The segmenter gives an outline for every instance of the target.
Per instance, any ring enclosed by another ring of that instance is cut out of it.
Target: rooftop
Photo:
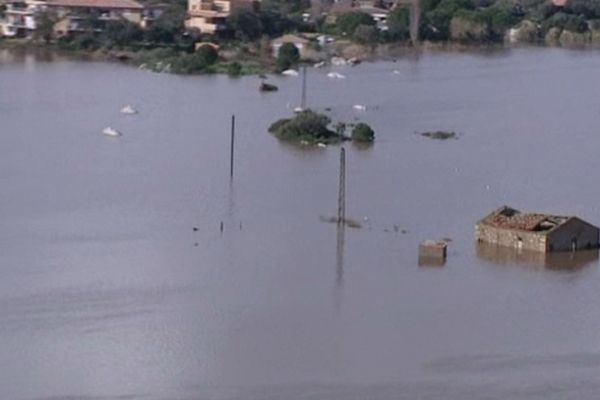
[[[523,213],[518,210],[504,206],[484,218],[480,222],[497,228],[535,232],[548,232],[570,219],[570,217],[552,215],[535,213]]]
[[[133,0],[48,0],[47,4],[50,6],[69,7],[93,8],[114,9],[144,9],[143,5]]]
[[[311,41],[303,37],[292,34],[286,34],[273,40],[273,43],[286,43],[303,44],[307,44]]]

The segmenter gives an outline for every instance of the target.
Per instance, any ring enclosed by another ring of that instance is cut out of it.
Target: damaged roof
[[[505,229],[525,231],[536,232],[548,232],[568,221],[571,217],[553,215],[536,213],[523,213],[518,210],[505,206],[495,211],[479,222],[495,227]]]

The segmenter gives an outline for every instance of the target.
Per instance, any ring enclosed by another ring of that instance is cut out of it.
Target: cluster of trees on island
[[[347,125],[343,123],[339,123],[330,129],[331,120],[327,115],[321,114],[311,110],[305,110],[298,113],[293,118],[283,118],[273,123],[269,128],[269,132],[281,140],[308,145],[313,144],[336,144],[346,141],[352,141],[361,144],[368,144],[373,142],[375,138],[375,134],[372,128],[368,124],[360,122],[352,126],[351,135],[347,137],[346,133]]]

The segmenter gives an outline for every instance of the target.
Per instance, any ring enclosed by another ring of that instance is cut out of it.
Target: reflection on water
[[[496,245],[485,243],[476,243],[476,253],[478,258],[498,264],[507,265],[512,264],[532,268],[544,268],[552,270],[578,270],[598,261],[599,255],[598,249],[572,252],[551,252],[547,253]]]

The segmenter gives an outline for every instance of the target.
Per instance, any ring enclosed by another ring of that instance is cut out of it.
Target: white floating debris
[[[355,104],[354,106],[353,104],[353,109],[360,111],[366,111],[367,109],[368,108],[364,105],[360,104]]]
[[[316,144],[318,145],[317,146],[321,148],[325,148],[328,146],[324,143],[320,142]]]
[[[122,136],[122,133],[115,129],[111,127],[107,127],[102,130],[102,132],[103,134],[108,136],[117,137]]]
[[[326,62],[324,61],[319,62],[314,64],[314,68],[321,68],[325,66],[326,64]]]
[[[130,105],[125,105],[125,106],[121,108],[120,112],[123,114],[133,115],[138,113],[138,111]]]
[[[332,57],[330,61],[332,65],[337,66],[343,66],[347,65],[347,61],[343,58],[341,57]]]
[[[400,71],[396,69],[391,72],[396,75],[399,75],[400,73]]]
[[[304,111],[306,111],[301,107],[295,107],[293,111],[295,112],[293,113],[300,113]]]
[[[280,74],[287,76],[293,76],[295,77],[299,75],[298,71],[297,71],[293,69],[287,69],[289,70],[285,70]]]
[[[331,72],[326,75],[330,78],[337,79],[344,79],[347,78],[343,75],[337,72]]]

